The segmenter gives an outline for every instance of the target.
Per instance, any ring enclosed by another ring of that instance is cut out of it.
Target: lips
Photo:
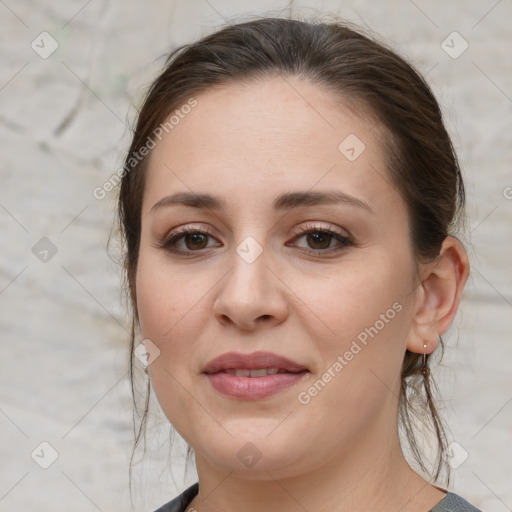
[[[223,354],[212,360],[204,367],[202,371],[212,387],[222,395],[231,399],[244,400],[257,400],[264,399],[292,387],[308,376],[309,370],[304,366],[283,356],[268,352],[259,351],[248,354],[233,352]]]
[[[203,372],[213,389],[225,397],[240,400],[259,400],[267,398],[289,389],[300,382],[309,375],[309,370],[302,365],[285,357],[268,352],[256,352],[249,354],[231,352],[222,355],[212,360],[203,368]]]
[[[308,369],[296,362],[282,356],[268,352],[255,352],[248,354],[233,352],[223,354],[212,360],[204,367],[202,371],[207,374],[214,374],[223,372],[241,377],[261,377],[278,373],[298,373],[306,371]],[[262,370],[266,370],[265,374]]]

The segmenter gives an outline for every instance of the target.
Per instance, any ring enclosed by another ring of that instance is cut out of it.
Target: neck
[[[366,440],[363,447],[356,447],[328,461],[309,473],[278,479],[269,471],[260,472],[257,479],[249,479],[238,476],[235,471],[228,472],[211,465],[209,461],[196,454],[196,463],[199,480],[199,494],[187,509],[202,512],[227,511],[260,512],[264,510],[278,510],[282,512],[351,512],[373,510],[384,512],[426,512],[444,497],[444,492],[431,485],[410,468],[403,456],[396,436],[394,443],[373,445]]]

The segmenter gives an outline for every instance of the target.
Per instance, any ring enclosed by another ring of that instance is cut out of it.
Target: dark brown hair
[[[454,148],[444,125],[440,108],[425,80],[410,64],[374,37],[342,21],[309,21],[262,17],[251,21],[227,26],[193,44],[180,46],[169,54],[163,70],[149,88],[139,112],[130,148],[126,156],[118,203],[118,218],[124,252],[125,284],[133,310],[130,355],[130,373],[133,392],[134,366],[133,354],[138,317],[135,287],[141,228],[141,210],[148,157],[133,161],[133,155],[146,145],[157,127],[190,98],[211,87],[275,76],[302,78],[334,92],[342,101],[360,105],[374,117],[385,135],[386,163],[391,181],[403,197],[409,213],[411,246],[418,261],[431,261],[438,256],[442,242],[463,216],[465,195],[462,178]],[[444,468],[449,483],[449,467],[445,464],[446,438],[442,420],[435,405],[433,383],[429,370],[423,372],[422,355],[407,351],[403,362],[399,407],[400,427],[419,466],[436,481]],[[426,426],[437,438],[438,448],[435,460],[428,469],[416,436],[418,422]],[[144,430],[147,417],[150,388],[148,379],[146,397],[135,441],[136,447]]]

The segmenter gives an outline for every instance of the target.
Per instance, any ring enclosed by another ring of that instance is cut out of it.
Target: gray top
[[[452,492],[448,492],[445,497],[432,508],[429,512],[482,512],[458,495]],[[156,512],[186,512],[187,507],[198,493],[199,485],[198,483],[194,483],[175,498],[155,511]]]
[[[463,498],[456,494],[452,492],[448,492],[445,497],[432,508],[430,512],[483,512],[478,509],[472,505]]]

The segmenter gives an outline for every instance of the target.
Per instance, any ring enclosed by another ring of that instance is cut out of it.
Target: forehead
[[[359,115],[353,103],[350,109],[341,97],[326,89],[306,81],[289,77],[274,77],[247,83],[237,83],[213,87],[195,96],[196,106],[178,120],[151,152],[143,208],[146,212],[163,193],[219,191],[228,200],[237,198],[243,205],[252,199],[261,205],[293,187],[302,190],[333,187],[353,195],[364,194],[370,203],[383,196],[383,188],[391,188],[386,176],[382,138],[366,110]]]

